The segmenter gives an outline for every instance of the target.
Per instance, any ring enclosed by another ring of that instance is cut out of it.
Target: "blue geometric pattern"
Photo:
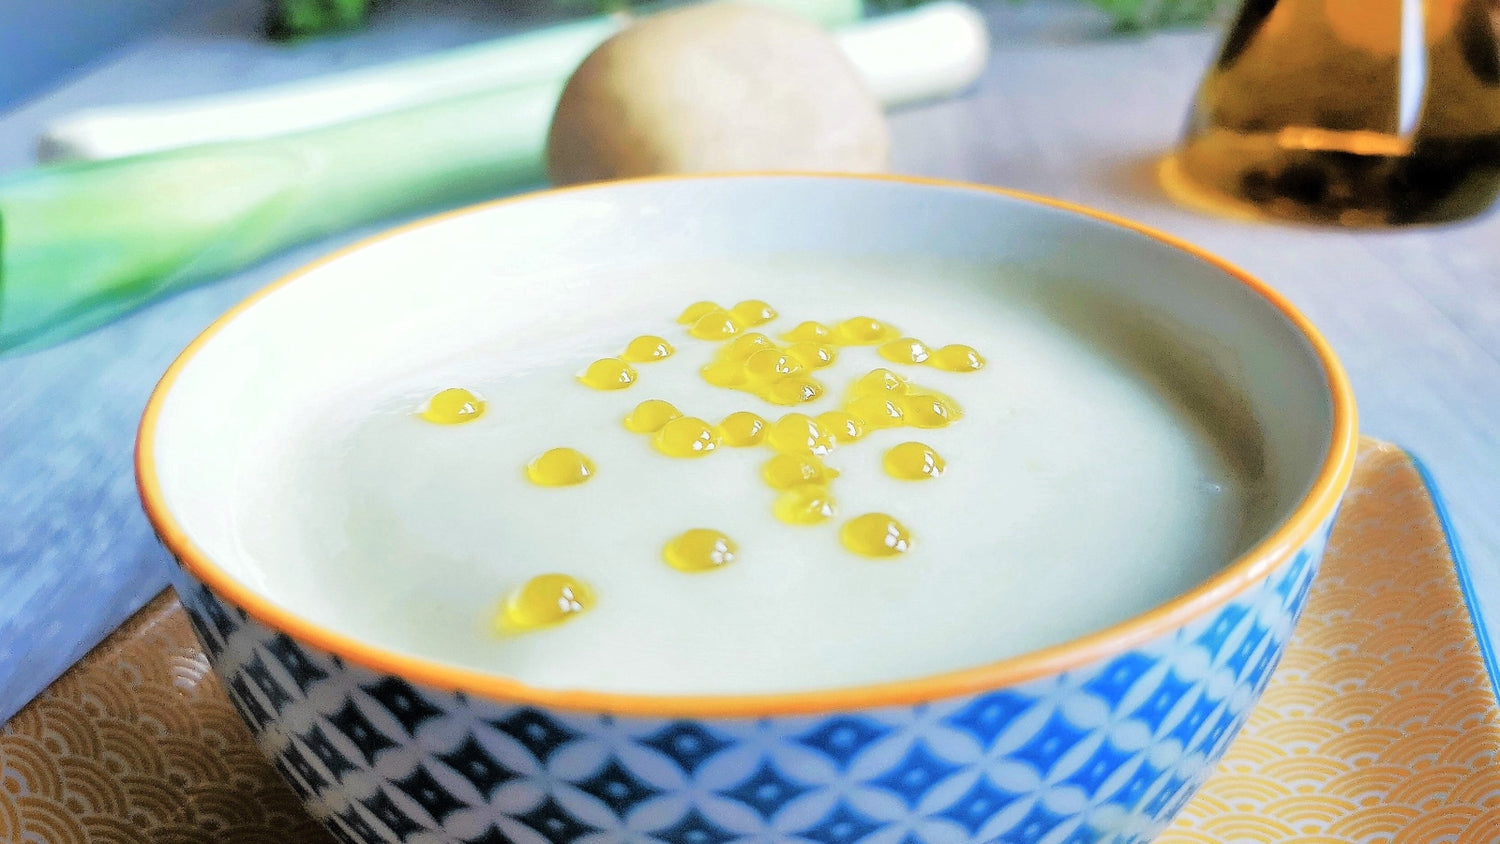
[[[612,756],[601,770],[589,778],[577,784],[580,789],[605,803],[618,818],[626,819],[634,807],[662,793],[661,790],[646,784]]]
[[[941,760],[933,756],[922,742],[918,741],[907,755],[884,776],[871,780],[871,784],[888,789],[904,800],[910,809],[915,810],[927,793],[949,775],[960,769],[959,765]]]
[[[947,719],[949,724],[968,733],[984,747],[992,746],[999,735],[1036,702],[1034,698],[1007,691],[977,697],[967,707]]]
[[[337,840],[357,844],[380,842],[725,844],[772,840],[800,844],[850,844],[870,840],[919,844],[1145,844],[1165,826],[1212,769],[1246,718],[1285,648],[1320,559],[1326,530],[1263,582],[1182,629],[1058,676],[916,706],[762,718],[653,719],[584,712],[552,712],[431,689],[355,666],[264,626],[179,572],[178,592],[233,703],[276,768]]]
[[[519,776],[516,772],[509,770],[489,753],[470,735],[457,747],[447,752],[438,754],[438,759],[467,780],[484,800],[488,800],[501,785]]]
[[[829,719],[817,728],[795,739],[799,743],[821,752],[837,764],[840,770],[847,769],[856,756],[874,742],[888,733],[890,729],[866,719],[846,716]]]
[[[554,753],[570,741],[577,738],[578,734],[564,727],[548,716],[534,709],[525,708],[504,719],[490,722],[491,726],[519,741],[537,759],[545,764]]]
[[[997,844],[1036,844],[1069,818],[1047,810],[1040,801],[1035,804],[1024,818],[997,840]]]
[[[720,828],[696,809],[692,809],[682,820],[670,827],[656,832],[655,837],[674,844],[725,844],[739,836]]]
[[[569,844],[594,830],[579,820],[549,796],[533,809],[523,814],[516,815],[516,819],[528,826],[552,844]]]
[[[881,827],[882,824],[852,809],[845,802],[839,802],[835,808],[816,825],[799,833],[801,837],[823,844],[853,844]]]
[[[1014,757],[1031,764],[1043,778],[1050,777],[1053,768],[1062,757],[1088,735],[1088,731],[1073,724],[1059,711],[1053,713],[1043,727],[1023,746],[1013,753]]]
[[[1129,751],[1121,750],[1107,739],[1084,764],[1060,783],[1075,786],[1081,789],[1089,800],[1093,799],[1104,783],[1125,765],[1135,754]]]
[[[992,817],[1022,797],[1014,794],[998,789],[985,778],[981,777],[974,786],[961,796],[946,810],[938,814],[964,827],[972,837],[989,822]]]
[[[655,749],[675,762],[686,774],[691,775],[709,758],[719,751],[729,746],[730,742],[718,738],[698,724],[692,722],[678,721],[670,724],[648,738],[641,740],[641,744]]]
[[[727,797],[737,800],[752,808],[768,823],[791,801],[815,788],[815,787],[797,782],[778,772],[770,762],[766,760],[753,776],[731,789],[719,793]]]

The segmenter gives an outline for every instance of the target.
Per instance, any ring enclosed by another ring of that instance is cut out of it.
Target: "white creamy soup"
[[[412,347],[409,369],[329,387],[327,406],[308,409],[280,446],[244,462],[235,506],[239,545],[291,608],[345,634],[396,650],[553,688],[665,694],[769,693],[882,682],[974,666],[1085,635],[1145,611],[1207,579],[1249,544],[1253,489],[1221,442],[1179,399],[1024,291],[1037,286],[997,268],[916,260],[870,262],[791,258],[662,268],[609,283],[597,310],[555,315],[556,332],[475,338],[469,354],[430,361]],[[692,297],[652,314],[610,306],[609,298],[655,287],[688,289],[731,312],[700,321],[696,333],[735,332],[728,340],[699,339],[678,318]],[[891,331],[876,344],[825,343],[834,362],[818,360],[807,321],[830,327],[869,316]],[[883,401],[912,396],[901,424],[870,418]],[[774,435],[754,445],[754,420],[737,412],[756,413]],[[634,379],[621,388],[619,358],[629,347]],[[907,337],[921,341],[934,359],[915,364]],[[792,412],[839,431],[818,435]],[[778,315],[759,325],[758,300]],[[850,400],[892,387],[875,402]]]

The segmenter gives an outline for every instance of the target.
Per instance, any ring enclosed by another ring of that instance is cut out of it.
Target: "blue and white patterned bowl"
[[[1100,844],[1150,841],[1193,794],[1243,724],[1278,662],[1303,605],[1354,460],[1355,415],[1348,384],[1329,349],[1302,317],[1267,287],[1194,248],[1133,224],[1055,202],[987,188],[903,179],[760,175],[639,181],[550,192],[459,212],[364,243],[277,284],[222,318],[169,369],[146,411],[136,456],[144,504],[164,543],[180,562],[178,592],[233,702],[278,770],[337,838],[346,842],[446,842],[727,844],[731,842]],[[498,250],[513,267],[587,267],[625,253],[666,258],[802,250],[855,255],[901,252],[1000,261],[1097,282],[1180,333],[1182,351],[1226,374],[1255,427],[1280,517],[1258,545],[1210,581],[1147,614],[1058,647],[955,673],[869,687],[774,695],[694,698],[552,691],[383,650],[288,611],[217,553],[226,532],[212,505],[253,439],[238,432],[234,414],[255,413],[290,367],[312,366],[392,329],[412,307],[460,307],[441,281],[421,280],[429,301],[414,298],[409,272],[428,255],[467,270]]]

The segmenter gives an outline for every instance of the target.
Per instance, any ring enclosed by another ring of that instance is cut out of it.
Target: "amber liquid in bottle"
[[[1249,203],[1271,216],[1356,226],[1441,222],[1472,216],[1486,209],[1500,193],[1500,3],[1493,0],[1245,0],[1217,59],[1200,87],[1182,146],[1173,163],[1177,181],[1200,197]]]

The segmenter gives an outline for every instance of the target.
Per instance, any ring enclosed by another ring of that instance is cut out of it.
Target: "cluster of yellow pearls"
[[[765,444],[775,452],[762,466],[762,479],[776,494],[771,510],[777,519],[792,525],[813,525],[834,517],[837,509],[831,486],[840,473],[822,460],[835,449],[860,440],[870,431],[897,427],[942,428],[962,418],[962,411],[950,397],[919,386],[889,369],[877,368],[854,381],[841,408],[813,415],[793,411],[771,421],[751,411],[733,412],[716,424],[685,414],[666,400],[647,398],[622,419],[625,429],[648,437],[656,451],[675,458],[702,458],[722,446],[742,448]],[[873,346],[880,357],[900,365],[923,365],[950,372],[973,372],[985,367],[986,361],[973,347],[956,344],[933,348],[879,320],[861,315],[830,325],[807,320],[780,335],[783,344],[750,329],[778,318],[775,309],[761,300],[746,300],[727,308],[705,301],[688,306],[677,319],[691,337],[724,343],[713,360],[700,371],[707,383],[752,394],[775,405],[796,406],[821,398],[827,389],[812,373],[835,363],[838,346]],[[590,609],[595,599],[589,585],[564,573],[539,574],[507,594],[495,619],[496,629],[509,634],[555,625]],[[594,360],[577,379],[596,390],[621,390],[638,381],[637,365],[669,359],[675,351],[668,339],[644,334],[630,341],[619,356]],[[710,572],[734,561],[739,548],[725,533],[707,528],[693,528],[668,541],[662,551],[663,562],[683,572]],[[868,557],[892,557],[908,551],[914,541],[908,528],[885,513],[868,513],[848,519],[839,530],[840,542],[849,550]],[[527,479],[541,486],[560,487],[586,483],[597,471],[594,461],[574,448],[558,447],[538,455],[525,466]],[[882,465],[890,476],[904,480],[928,480],[942,476],[947,463],[932,447],[919,442],[905,442],[886,450]],[[451,388],[433,395],[418,413],[423,420],[447,426],[472,421],[485,413],[485,401],[467,389]]]
[[[689,335],[698,339],[718,341],[732,338],[747,328],[763,324],[777,318],[777,312],[766,303],[758,300],[745,300],[729,308],[724,308],[712,302],[704,301],[688,306],[677,319],[679,323],[687,326]]]
[[[941,428],[961,419],[962,412],[957,403],[945,395],[922,387],[887,369],[877,368],[857,380],[851,389],[844,409],[868,428],[875,429],[903,426],[922,428]]]
[[[811,375],[812,371],[830,365],[836,357],[832,348],[823,344],[807,342],[781,347],[764,334],[750,331],[735,337],[724,344],[715,358],[700,371],[704,380],[715,386],[749,393],[773,404],[791,406],[815,400],[825,393],[825,386]]]
[[[653,445],[663,454],[676,457],[701,457],[723,445],[746,448],[763,442],[777,453],[763,465],[762,477],[777,494],[771,510],[778,520],[795,525],[815,524],[834,517],[837,507],[831,486],[838,473],[821,460],[834,449],[862,439],[869,431],[897,427],[942,428],[962,418],[962,411],[954,400],[883,367],[858,378],[841,407],[814,416],[796,411],[770,421],[745,410],[731,415],[715,426],[702,419],[685,417],[665,402],[643,402],[625,421],[629,430],[653,434]],[[875,346],[878,354],[893,362],[910,365],[922,364],[949,371],[975,371],[985,362],[970,346],[951,345],[934,350],[915,338],[902,336],[894,326],[863,315],[831,325],[806,320],[780,335],[781,344],[761,332],[745,330],[776,318],[775,309],[754,299],[726,309],[712,302],[694,303],[678,317],[691,337],[723,343],[712,360],[700,373],[711,385],[750,393],[776,405],[798,405],[818,399],[825,393],[825,385],[811,374],[835,362],[838,346]],[[866,556],[888,556],[908,550],[912,537],[906,528],[885,514],[869,514],[850,520],[840,534],[844,546]],[[887,473],[902,479],[931,479],[941,475],[946,465],[933,449],[919,443],[905,443],[888,451],[884,463]]]
[[[649,363],[665,360],[674,354],[675,348],[665,339],[654,335],[642,335],[630,341],[619,357],[604,358],[594,361],[578,377],[580,382],[596,390],[609,391],[628,388],[638,380],[638,372],[632,364]]]
[[[485,408],[485,402],[471,391],[461,388],[449,388],[436,393],[425,404],[418,414],[422,419],[436,424],[451,425],[473,421],[483,415]]]
[[[935,350],[916,338],[904,337],[881,344],[876,351],[882,357],[897,364],[912,365],[924,364],[937,369],[954,372],[965,372],[976,371],[984,367],[987,362],[971,347],[959,344],[947,345]]]
[[[495,628],[502,633],[519,633],[550,626],[566,621],[590,609],[595,603],[593,591],[585,582],[566,574],[548,573],[534,577],[512,591],[506,596],[495,619]]]

